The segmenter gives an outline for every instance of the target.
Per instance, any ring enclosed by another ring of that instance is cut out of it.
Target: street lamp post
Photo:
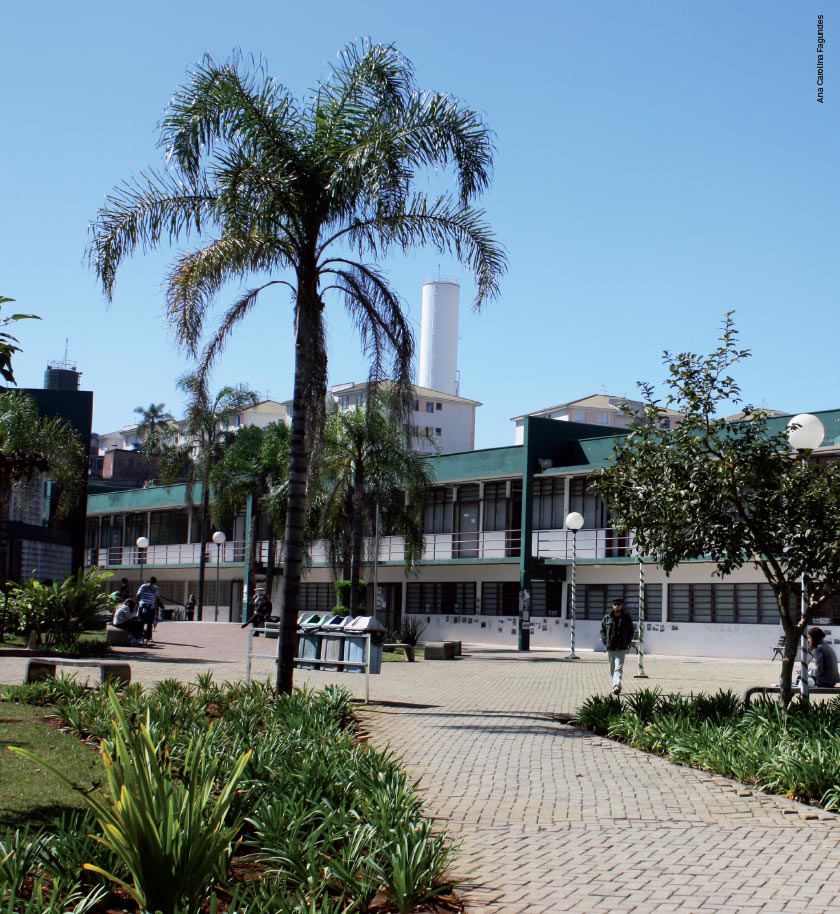
[[[139,536],[136,541],[136,545],[138,549],[138,562],[140,574],[141,584],[144,584],[143,575],[143,567],[146,561],[146,551],[149,545],[149,539],[145,536]]]
[[[214,623],[218,621],[219,600],[219,583],[220,561],[220,553],[222,545],[226,542],[226,534],[222,531],[215,531],[212,536],[212,541],[216,544],[217,548],[216,576],[215,589]]]
[[[584,526],[584,518],[579,512],[570,512],[565,519],[565,525],[567,529],[572,531],[573,544],[572,549],[571,583],[570,594],[570,653],[567,659],[572,660],[579,659],[575,649],[576,623],[576,538],[578,531]]]
[[[807,465],[808,454],[822,444],[825,436],[825,429],[819,418],[811,414],[798,414],[789,421],[786,431],[790,445],[800,454],[803,467]],[[807,701],[809,695],[808,676],[808,650],[806,630],[803,625],[800,641],[800,696],[803,701]],[[800,610],[802,619],[806,619],[808,606],[804,571],[801,577],[801,595]]]

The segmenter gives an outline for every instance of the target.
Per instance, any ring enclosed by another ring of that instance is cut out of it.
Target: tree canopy
[[[773,589],[786,639],[782,671],[783,700],[788,701],[797,642],[811,619],[827,601],[840,593],[840,539],[836,520],[840,515],[840,464],[833,460],[802,459],[791,447],[784,424],[763,411],[744,405],[738,418],[731,421],[717,414],[722,406],[741,403],[739,386],[729,370],[751,354],[740,347],[731,312],[725,319],[719,347],[707,357],[690,352],[664,353],[668,391],[663,404],[649,383],[640,383],[646,411],[626,437],[617,440],[615,459],[596,479],[595,490],[606,500],[618,531],[633,533],[636,550],[671,572],[678,564],[693,559],[711,560],[722,577],[749,563],[759,569]],[[682,412],[683,421],[673,429],[662,428],[662,406]],[[808,599],[805,615],[794,612],[803,578]]]

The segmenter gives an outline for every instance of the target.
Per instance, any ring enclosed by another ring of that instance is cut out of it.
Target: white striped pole
[[[637,646],[638,656],[638,671],[634,678],[649,678],[644,670],[644,653],[645,593],[645,574],[643,557],[639,555],[639,584],[638,607],[638,619],[639,629]]]
[[[572,530],[573,539],[572,562],[571,580],[570,623],[570,654],[568,659],[572,660],[579,659],[575,651],[575,635],[576,613],[576,540],[577,530]]]

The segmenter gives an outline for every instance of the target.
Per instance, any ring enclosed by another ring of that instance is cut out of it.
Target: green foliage
[[[138,726],[129,722],[113,690],[108,695],[114,717],[111,749],[103,742],[102,755],[105,777],[101,791],[85,794],[85,800],[101,828],[100,843],[113,852],[131,876],[132,884],[95,864],[86,863],[84,868],[102,875],[124,887],[144,910],[173,914],[183,906],[191,910],[215,878],[223,878],[233,842],[240,829],[237,822],[226,824],[226,816],[251,753],[246,752],[236,760],[227,782],[216,788],[220,762],[207,751],[206,740],[197,735],[187,745],[182,765],[173,764],[165,739],[154,737],[148,721]],[[19,748],[17,752],[38,763],[31,754]],[[64,777],[60,771],[48,765],[57,776]]]
[[[587,699],[572,717],[571,722],[575,725],[591,731],[599,735],[607,735],[610,729],[611,721],[621,713],[621,701],[618,696],[612,695],[603,696],[595,695]]]
[[[51,883],[65,885],[68,900],[97,889],[102,880],[126,886],[143,910],[178,911],[213,910],[212,881],[225,882],[224,864],[236,839],[260,875],[233,886],[230,909],[242,912],[364,912],[376,895],[385,895],[400,912],[453,889],[445,871],[456,849],[445,834],[435,832],[423,815],[417,790],[394,755],[353,741],[352,695],[339,687],[277,695],[268,683],[217,685],[208,673],[192,685],[165,680],[146,692],[134,684],[125,689],[120,701],[101,688],[69,693],[57,705],[62,718],[81,734],[101,737],[106,772],[101,790],[87,795],[88,812],[68,818],[47,837],[35,872],[49,894]]]
[[[352,583],[350,579],[340,579],[335,581],[334,586],[337,602],[336,612],[347,607],[349,612]],[[367,582],[364,580],[358,580],[359,605],[362,605],[366,599],[367,589]]]
[[[32,631],[38,632],[42,637],[46,647],[72,650],[77,646],[82,632],[95,626],[99,614],[110,610],[111,605],[109,597],[103,588],[103,582],[112,576],[110,572],[94,566],[86,570],[82,569],[62,582],[46,585],[32,578],[28,583],[11,585],[6,608],[7,619],[12,629],[24,635]]]
[[[0,335],[0,376],[9,384],[16,384],[12,366],[12,356],[22,350],[17,345],[17,338],[4,331]],[[15,322],[26,319],[41,319],[37,315],[29,314],[12,314],[0,319],[0,327],[6,327]],[[0,295],[0,306],[11,303],[15,300]]]
[[[415,616],[404,616],[401,620],[398,636],[399,643],[414,645],[418,644],[427,626],[425,622],[420,618]]]

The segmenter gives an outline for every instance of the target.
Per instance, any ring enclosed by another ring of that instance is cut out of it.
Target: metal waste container
[[[345,638],[329,638],[330,633],[343,633],[345,626],[352,620],[351,616],[334,615],[321,622],[320,629],[323,638],[321,659],[326,660],[341,661],[345,660]],[[322,670],[339,671],[345,669],[341,666],[326,663],[321,666]]]
[[[322,617],[319,613],[303,613],[299,618],[298,627],[299,633],[297,657],[317,660],[320,656],[321,647],[320,624]],[[317,668],[316,664],[299,663],[300,668],[309,669]]]
[[[348,634],[359,636],[346,639],[346,660],[360,663],[360,667],[346,667],[349,672],[364,672],[365,652],[367,639],[365,635],[370,633],[370,651],[369,670],[371,674],[379,674],[381,670],[382,655],[386,629],[375,616],[360,616],[353,619],[346,625],[345,630]]]

